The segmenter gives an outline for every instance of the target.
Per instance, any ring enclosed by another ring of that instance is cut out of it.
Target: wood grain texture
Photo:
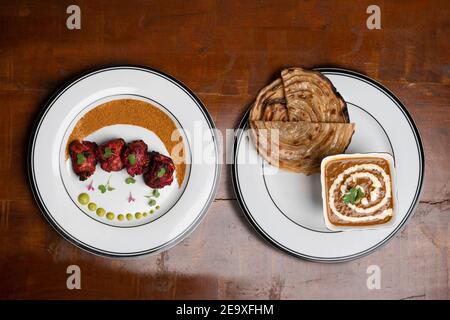
[[[19,298],[154,299],[164,298],[251,299],[381,298],[396,299],[448,299],[450,283],[450,184],[450,54],[450,7],[447,1],[377,1],[382,13],[382,30],[366,29],[366,9],[373,1],[130,1],[125,4],[120,1],[77,1],[82,13],[82,30],[69,31],[65,26],[67,1],[0,1],[0,179],[0,298],[13,299]],[[122,260],[105,259],[83,252],[61,238],[45,221],[32,198],[26,175],[26,148],[33,122],[50,94],[67,80],[91,68],[120,63],[147,65],[169,73],[190,87],[202,99],[221,131],[235,127],[257,91],[285,66],[297,65],[302,67],[335,66],[356,70],[376,79],[389,88],[404,102],[419,128],[424,143],[426,158],[426,178],[421,200],[413,218],[391,242],[371,255],[351,262],[329,265],[305,262],[284,254],[261,239],[243,218],[232,190],[228,166],[223,166],[220,186],[214,202],[205,219],[194,233],[177,246],[156,256]],[[82,272],[82,290],[66,290],[66,267],[72,264],[80,265]],[[382,271],[381,290],[368,290],[366,268],[373,264],[379,265]]]

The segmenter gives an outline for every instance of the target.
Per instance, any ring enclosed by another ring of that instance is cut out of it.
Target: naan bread
[[[346,103],[337,92],[329,80],[319,72],[305,70],[301,68],[289,68],[282,71],[281,74],[288,113],[288,117],[289,121],[327,122],[336,123],[349,123],[349,118]]]
[[[320,164],[322,159],[326,156],[343,153],[350,143],[354,130],[354,124],[346,123],[316,123],[304,121],[291,122],[277,121],[250,121],[251,132],[258,152],[271,164],[286,170],[296,172],[300,172],[309,175],[313,173],[320,172]]]
[[[281,120],[282,121],[288,121],[288,116],[285,97],[284,96],[284,90],[282,82],[280,78],[273,82],[269,85],[263,88],[259,93],[253,105],[252,105],[249,117],[249,120],[254,121],[258,120],[275,121]]]

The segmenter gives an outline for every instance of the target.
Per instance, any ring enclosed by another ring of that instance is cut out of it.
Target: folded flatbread
[[[354,123],[316,123],[304,121],[289,122],[279,121],[250,121],[251,135],[254,140],[257,150],[270,164],[292,172],[300,172],[309,175],[313,173],[320,172],[320,164],[322,159],[326,156],[343,153],[350,143],[354,130]]]
[[[306,70],[299,68],[289,68],[282,71],[281,74],[289,121],[329,122],[336,123],[349,123],[349,118],[346,103],[337,92],[329,80],[319,72]]]
[[[325,156],[343,153],[350,143],[354,130],[354,124],[350,124],[346,104],[329,80],[319,72],[306,70],[299,68],[289,68],[281,71],[281,78],[277,79],[260,91],[250,110],[249,119],[252,136],[258,151],[270,164],[291,171],[304,173],[308,175],[320,171],[320,162]]]
[[[261,90],[252,106],[250,111],[249,120],[253,121],[257,120],[276,121],[288,121],[288,116],[284,91],[282,80],[279,78]]]

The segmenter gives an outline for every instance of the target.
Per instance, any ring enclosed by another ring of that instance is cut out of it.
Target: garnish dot
[[[96,214],[100,217],[102,217],[106,214],[106,210],[103,208],[99,208],[96,210]]]
[[[87,205],[89,203],[90,199],[89,195],[86,193],[83,193],[79,194],[78,198],[78,202],[82,205]]]

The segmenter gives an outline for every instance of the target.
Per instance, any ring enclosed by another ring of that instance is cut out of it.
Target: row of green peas
[[[89,211],[96,211],[97,216],[102,217],[106,216],[107,220],[115,220],[116,216],[113,212],[108,212],[103,208],[97,208],[97,204],[93,202],[90,202],[90,198],[87,193],[83,193],[78,196],[78,202],[83,205],[87,205]],[[133,215],[132,213],[121,214],[117,214],[117,220],[122,221],[126,219],[129,221],[133,220],[133,218],[137,219],[141,219],[142,217],[146,217],[150,214],[153,214],[155,212],[153,209],[148,212],[137,212]],[[155,206],[155,209],[159,209],[161,206]]]

